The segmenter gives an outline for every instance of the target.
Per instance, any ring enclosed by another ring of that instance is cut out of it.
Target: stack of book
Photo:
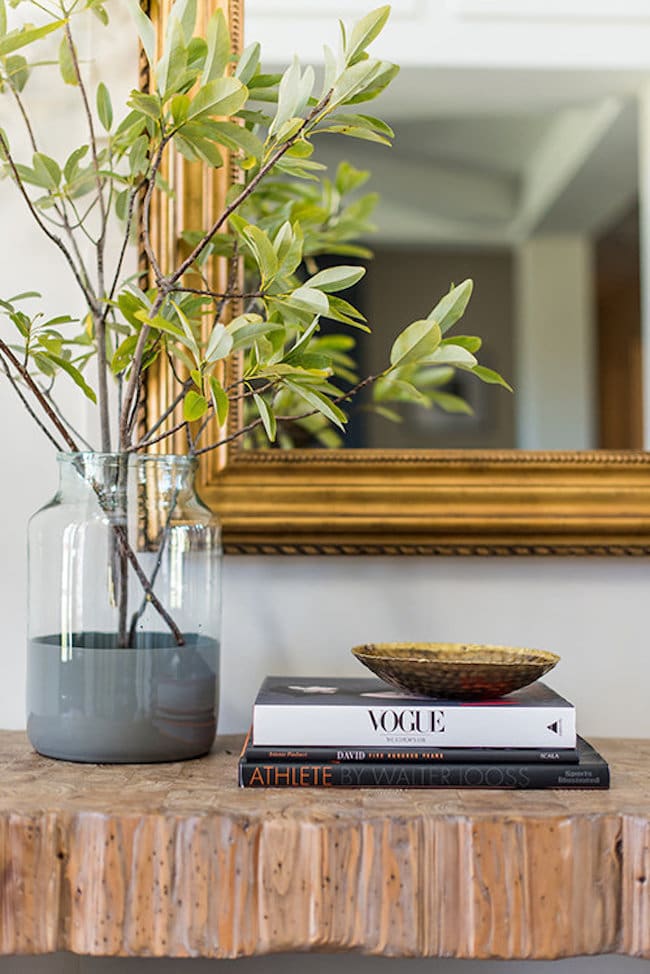
[[[242,787],[348,787],[411,788],[609,788],[609,767],[595,749],[576,734],[575,707],[541,681],[493,701],[452,701],[410,696],[375,678],[352,679],[267,677],[255,701],[252,725],[239,762],[239,782]]]

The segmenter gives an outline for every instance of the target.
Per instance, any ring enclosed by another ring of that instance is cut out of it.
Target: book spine
[[[253,722],[253,744],[271,749],[294,749],[298,740],[301,748],[322,747],[349,748],[351,740],[357,747],[381,750],[386,748],[397,749],[464,747],[559,749],[576,747],[575,709],[570,706],[528,707],[503,705],[466,705],[449,707],[431,702],[432,706],[332,706],[304,705],[295,707],[255,704]]]
[[[587,766],[549,764],[503,765],[389,765],[305,763],[301,764],[255,763],[241,759],[239,765],[239,783],[241,787],[279,788],[296,787],[427,788],[536,789],[604,789],[609,787],[609,771],[605,763]]]
[[[362,748],[268,748],[248,745],[243,754],[245,760],[252,763],[323,764],[451,764],[490,764],[494,765],[517,764],[578,764],[578,752],[576,748],[551,749],[541,748],[472,748],[406,749],[381,750]]]

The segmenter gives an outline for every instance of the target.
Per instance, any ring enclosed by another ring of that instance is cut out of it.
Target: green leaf
[[[390,147],[392,143],[390,139],[374,131],[368,127],[364,127],[341,124],[330,124],[323,127],[318,127],[315,131],[319,133],[330,133],[343,135],[347,137],[354,138],[379,144]]]
[[[435,391],[430,393],[430,397],[433,403],[441,408],[446,412],[450,413],[471,415],[475,414],[472,408],[464,399],[456,395],[444,392]]]
[[[155,60],[156,36],[154,24],[144,12],[141,6],[140,0],[125,0],[130,13],[134,21],[144,50],[150,65],[153,67]]]
[[[30,44],[44,37],[63,26],[66,20],[57,20],[40,27],[34,27],[29,25],[25,25],[18,29],[5,34],[0,40],[0,57],[4,57],[14,51]]]
[[[41,298],[42,296],[41,292],[31,291],[20,292],[20,293],[13,296],[8,300],[10,304],[18,301],[33,298]]]
[[[113,121],[113,110],[110,95],[106,86],[102,81],[98,84],[96,100],[98,115],[101,123],[106,130],[110,131]]]
[[[28,80],[30,71],[27,59],[20,55],[15,55],[6,58],[5,65],[6,73],[12,86],[17,92],[22,92]]]
[[[427,317],[436,321],[439,325],[443,335],[462,317],[470,300],[473,288],[473,283],[472,279],[467,279],[457,286],[452,288],[438,303]]]
[[[396,339],[391,349],[390,360],[392,367],[417,362],[427,355],[431,355],[440,345],[441,337],[440,326],[433,320],[426,319],[414,322],[407,327]]]
[[[66,359],[56,354],[48,353],[48,358],[69,375],[86,396],[89,399],[95,404],[97,401],[95,393],[89,385],[87,384],[80,371]]]
[[[172,93],[176,92],[178,86],[187,66],[187,51],[183,29],[179,20],[174,17],[170,17],[167,33],[164,52],[156,67],[155,74],[157,88],[164,100]]]
[[[481,365],[475,365],[471,370],[479,379],[488,384],[495,384],[500,385],[508,390],[508,391],[513,392],[512,388],[506,380],[498,373],[491,369]]]
[[[253,398],[264,427],[267,436],[270,442],[274,442],[276,437],[277,425],[275,416],[262,396],[254,394]]]
[[[324,96],[332,89],[338,72],[338,68],[336,56],[332,50],[328,45],[324,45],[324,63],[325,67],[321,95]]]
[[[294,361],[298,358],[300,353],[304,351],[308,345],[319,325],[318,318],[315,318],[311,324],[298,339],[285,357],[285,362],[290,363]]]
[[[261,48],[259,43],[255,42],[247,47],[240,56],[236,70],[234,75],[246,86],[256,72],[260,62],[260,56]]]
[[[477,361],[473,354],[463,347],[452,344],[441,345],[432,353],[421,358],[421,364],[434,365],[448,365],[472,370],[477,365]]]
[[[109,24],[109,17],[103,3],[98,0],[91,0],[90,8],[95,15],[105,27]]]
[[[210,19],[208,23],[206,40],[208,49],[203,74],[201,80],[202,88],[208,83],[222,77],[229,62],[231,51],[230,35],[223,12],[220,8]]]
[[[284,72],[278,90],[278,105],[275,117],[269,129],[269,136],[275,136],[283,125],[297,114],[298,105],[301,98],[301,69],[298,57],[294,56],[292,63]]]
[[[45,354],[35,353],[31,356],[34,362],[41,373],[51,378],[52,378],[56,375],[56,371],[55,367],[50,360]]]
[[[203,160],[214,169],[223,167],[223,158],[219,150],[213,142],[191,130],[190,125],[185,125],[183,130],[174,137],[174,142],[179,151],[190,161],[196,161]]]
[[[70,183],[76,175],[79,167],[79,163],[89,151],[89,147],[87,144],[78,148],[72,152],[65,163],[63,172],[66,183]]]
[[[370,334],[371,329],[366,325],[364,316],[348,302],[337,296],[329,296],[329,310],[327,316],[332,319],[343,323],[349,326]]]
[[[149,161],[148,155],[149,145],[149,138],[145,135],[141,135],[135,142],[128,153],[129,161],[129,168],[131,175],[141,174],[147,172]]]
[[[381,69],[369,85],[346,100],[346,103],[351,105],[369,101],[374,99],[380,95],[399,73],[399,66],[386,62],[382,62]]]
[[[159,98],[155,95],[143,93],[133,89],[127,104],[133,108],[156,121],[160,120],[162,110]]]
[[[260,270],[262,287],[267,286],[277,273],[279,264],[278,259],[272,243],[266,233],[258,227],[253,225],[248,225],[242,232],[242,236],[248,245]]]
[[[4,37],[7,33],[7,20],[6,7],[5,0],[0,0],[0,37]]]
[[[353,64],[361,53],[365,52],[370,44],[382,31],[390,15],[391,6],[385,5],[369,13],[359,20],[353,27],[346,50],[346,64]]]
[[[482,340],[480,337],[472,336],[456,336],[451,339],[443,339],[441,345],[453,344],[464,348],[473,354],[480,350],[482,344]]]
[[[280,125],[275,134],[277,141],[282,142],[288,141],[296,135],[304,123],[304,120],[299,116],[289,118],[281,125]]]
[[[336,174],[335,184],[337,192],[344,196],[348,193],[352,193],[355,189],[359,189],[370,178],[370,174],[367,169],[357,169],[348,162],[340,162]]]
[[[189,390],[185,398],[183,404],[183,411],[184,419],[188,422],[193,422],[202,418],[209,408],[208,402],[206,398],[193,390]]]
[[[179,127],[187,120],[191,99],[187,94],[180,94],[173,97],[170,104],[174,124]]]
[[[284,326],[263,320],[260,315],[250,314],[245,314],[237,317],[226,326],[233,339],[232,352],[249,348],[258,337],[273,335],[275,333],[284,333]]]
[[[173,344],[168,344],[166,350],[171,357],[178,359],[188,370],[192,368],[194,363],[192,359],[188,354],[184,348]]]
[[[383,62],[375,60],[361,62],[345,69],[338,78],[334,86],[329,106],[329,110],[346,103],[353,97],[369,88],[371,84],[380,74]]]
[[[190,39],[187,48],[187,62],[188,70],[196,71],[204,66],[208,50],[206,41],[201,37],[194,37]]]
[[[415,373],[414,380],[419,388],[428,390],[448,384],[454,377],[456,370],[453,366],[432,366],[434,367],[427,366],[421,368]]]
[[[176,303],[172,301],[171,303],[179,318],[183,332],[185,336],[186,343],[194,355],[198,364],[200,358],[200,353],[194,332],[189,320],[180,306]],[[156,319],[154,319],[154,327],[160,327],[155,323]]]
[[[138,339],[138,335],[130,335],[118,346],[113,355],[110,363],[113,374],[118,375],[125,371],[132,362]]]
[[[372,407],[372,412],[394,423],[403,423],[404,419],[399,413],[386,407],[375,404]]]
[[[193,32],[196,24],[197,0],[176,0],[170,15],[180,21],[183,31],[186,43],[189,44],[192,39]]]
[[[118,295],[117,304],[123,317],[128,324],[135,328],[139,328],[143,320],[147,320],[148,313],[144,301],[144,296],[141,297],[129,290],[125,290]]]
[[[188,114],[189,119],[205,116],[230,116],[235,114],[246,102],[248,95],[247,89],[238,79],[228,77],[212,80],[202,88],[192,102]]]
[[[390,374],[381,377],[375,382],[373,390],[373,399],[378,402],[405,402],[418,404],[426,407],[430,406],[430,400],[409,381]]]
[[[242,151],[248,156],[259,159],[264,151],[261,140],[247,129],[242,126],[230,121],[212,121],[211,126],[214,139],[232,151]]]
[[[285,379],[285,385],[340,429],[344,430],[347,418],[343,412],[322,393],[315,389],[304,387],[293,380]]]
[[[67,85],[78,86],[78,80],[72,53],[66,36],[64,36],[60,42],[59,51],[59,66],[62,79]]]
[[[342,265],[340,266],[328,268],[318,273],[305,282],[306,286],[318,289],[327,293],[335,292],[349,288],[358,282],[366,273],[365,268],[351,265]]]
[[[218,322],[214,327],[208,340],[205,356],[206,361],[210,364],[227,357],[231,352],[233,345],[233,339],[232,334],[228,332],[225,326]]]
[[[287,299],[287,303],[291,306],[314,314],[323,315],[327,314],[329,307],[329,301],[325,294],[320,290],[311,287],[301,286],[294,291]]]
[[[35,152],[33,158],[33,168],[42,185],[49,189],[56,190],[60,183],[62,173],[58,163],[50,157],[41,153]]]
[[[230,405],[228,397],[224,389],[215,376],[210,376],[209,379],[210,392],[215,412],[220,426],[224,425],[227,419]]]

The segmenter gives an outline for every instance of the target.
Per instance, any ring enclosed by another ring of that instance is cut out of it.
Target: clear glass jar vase
[[[219,521],[198,497],[194,485],[196,461],[186,457],[82,453],[58,455],[60,479],[56,497],[32,517],[29,527],[29,593],[27,691],[27,732],[33,746],[43,755],[75,761],[102,762],[145,762],[178,760],[206,754],[214,739],[217,719],[219,666],[221,550]]]

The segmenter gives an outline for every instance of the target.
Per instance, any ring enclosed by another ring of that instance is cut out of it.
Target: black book
[[[486,764],[496,765],[509,764],[535,764],[539,763],[578,764],[578,748],[505,748],[477,747],[473,748],[455,747],[424,748],[420,747],[389,748],[347,747],[282,747],[256,746],[251,743],[252,731],[248,733],[241,756],[248,762],[255,763],[320,764]]]
[[[505,789],[608,789],[610,784],[609,767],[602,757],[588,742],[578,737],[578,764],[556,763],[523,763],[481,764],[471,762],[454,764],[448,763],[422,764],[387,763],[379,764],[362,763],[286,762],[253,762],[243,756],[239,763],[239,783],[241,787],[352,787],[375,788],[460,788]]]

